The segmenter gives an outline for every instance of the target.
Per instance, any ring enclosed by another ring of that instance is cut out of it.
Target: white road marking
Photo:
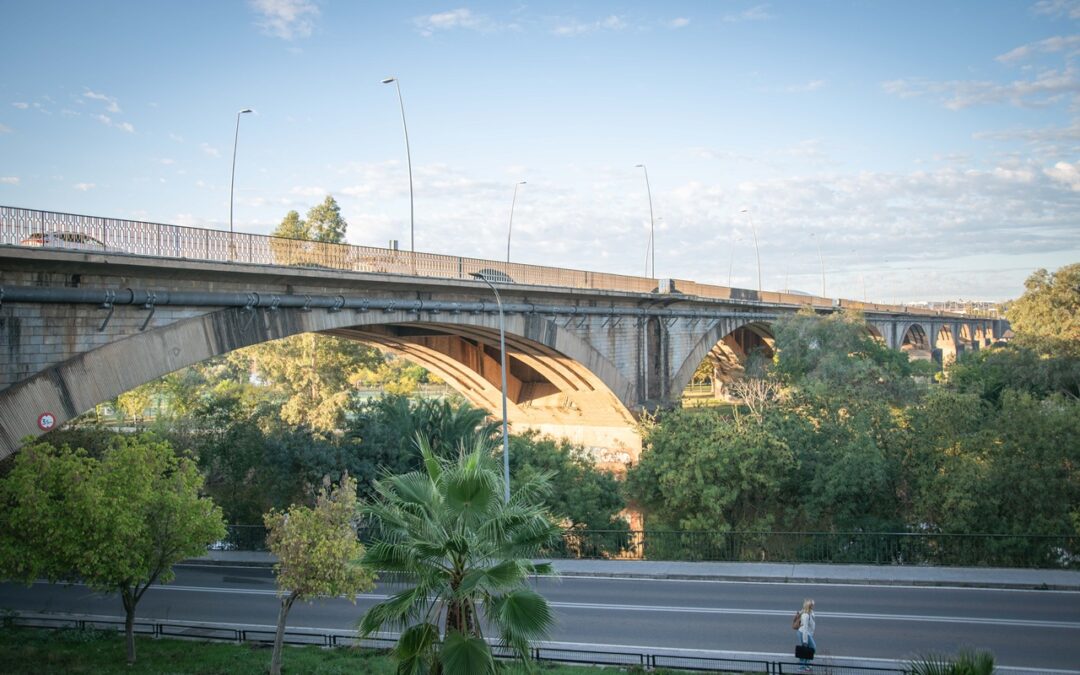
[[[824,619],[841,619],[863,621],[897,621],[923,623],[945,623],[1040,628],[1080,629],[1080,622],[955,616],[828,612],[818,612],[817,617]],[[789,617],[790,611],[765,609],[643,605],[549,601],[551,608],[627,612],[678,613],[722,615]],[[202,586],[161,585],[154,586],[153,590],[243,595],[277,596],[278,591],[270,589],[251,589]],[[365,593],[356,595],[357,600],[385,600],[393,596],[386,594]],[[48,582],[35,582],[40,585]]]

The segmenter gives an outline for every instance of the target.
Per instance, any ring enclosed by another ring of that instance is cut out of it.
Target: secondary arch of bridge
[[[669,391],[682,392],[691,381],[695,372],[704,359],[709,359],[713,365],[713,387],[715,395],[723,396],[723,384],[742,377],[747,357],[756,350],[768,358],[772,356],[774,348],[772,325],[767,321],[736,318],[726,318],[718,321],[690,349],[669,383]]]
[[[173,371],[246,346],[306,332],[318,332],[366,342],[408,358],[434,371],[472,403],[499,416],[501,412],[499,317],[493,313],[443,314],[429,318],[410,312],[307,312],[295,309],[257,310],[226,309],[179,321],[87,351],[0,392],[0,459],[16,451],[24,437],[43,434],[37,420],[41,412],[52,413],[59,425],[103,402]],[[505,320],[508,360],[508,420],[516,430],[533,429],[582,443],[606,462],[636,461],[641,448],[632,413],[634,389],[613,364],[587,342],[548,319],[533,315],[508,315]]]

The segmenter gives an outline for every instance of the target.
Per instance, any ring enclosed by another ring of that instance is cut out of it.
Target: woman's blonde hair
[[[802,612],[808,612],[813,610],[814,600],[809,598],[805,599],[802,608]]]

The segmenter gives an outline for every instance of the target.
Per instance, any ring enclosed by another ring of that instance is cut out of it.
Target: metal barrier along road
[[[625,558],[664,561],[707,561],[959,566],[978,567],[1080,568],[1080,537],[1073,535],[942,534],[938,533],[814,532],[749,532],[569,530],[564,532],[560,549],[552,552],[555,557],[578,558]]]
[[[0,245],[17,246],[219,262],[300,267],[465,280],[472,280],[472,273],[482,273],[494,282],[652,294],[661,290],[658,280],[643,277],[494,261],[465,257],[312,241],[131,220],[98,217],[5,206],[0,206]],[[919,308],[725,287],[673,278],[669,289],[680,294],[720,300],[750,301],[797,306],[809,305],[874,311],[939,316],[943,313]]]
[[[1013,567],[1060,569],[1080,568],[1080,537],[1073,535],[932,534],[928,533],[808,532],[740,532],[617,530],[571,530],[565,530],[558,546],[545,552],[546,556],[564,559],[629,559],[665,561],[725,562],[840,563],[848,564]],[[213,545],[210,549],[257,551],[265,550],[266,529],[262,526],[230,525],[226,539]],[[362,532],[359,539],[366,543],[369,534]]]
[[[639,669],[664,669],[681,671],[782,674],[797,672],[798,663],[760,660],[612,650],[569,649],[546,646],[533,646],[530,651],[534,661],[542,662]],[[135,634],[156,638],[163,638],[242,643],[267,644],[274,642],[275,629],[271,626],[227,627],[201,622],[136,619],[133,626]],[[360,639],[355,632],[323,629],[285,629],[282,642],[290,645],[332,647],[357,647],[387,653],[396,643],[396,639],[381,637]],[[59,630],[98,630],[123,631],[125,623],[122,618],[73,616],[16,615],[3,617],[3,626]],[[822,666],[831,675],[878,675],[907,673],[902,669],[895,669],[849,665],[824,657],[814,662],[816,666]],[[515,658],[514,653],[504,646],[492,645],[492,651],[496,658],[510,660]]]

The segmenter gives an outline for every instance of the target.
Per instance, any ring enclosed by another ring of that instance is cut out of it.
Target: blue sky
[[[241,120],[236,171],[236,230],[268,234],[291,208],[304,212],[330,193],[341,204],[351,244],[380,245],[409,238],[408,180],[400,113],[394,87],[379,84],[389,74],[400,78],[413,154],[417,250],[502,259],[514,184],[523,179],[514,211],[513,261],[641,275],[645,270],[650,214],[641,162],[648,166],[656,220],[656,275],[754,288],[757,274],[750,217],[757,229],[765,288],[820,292],[823,261],[828,295],[887,301],[1015,298],[1029,272],[1080,261],[1080,0],[1017,2],[741,2],[374,3],[339,0],[280,0],[163,2],[0,0],[0,204],[228,229],[230,167],[237,110],[255,109]]]

